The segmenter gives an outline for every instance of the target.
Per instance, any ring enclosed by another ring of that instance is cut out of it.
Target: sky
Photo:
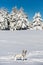
[[[8,9],[9,11],[13,10],[11,9],[16,6],[19,10],[20,7],[23,7],[24,11],[28,16],[29,19],[32,20],[34,15],[36,12],[40,12],[42,16],[43,19],[43,0],[0,0],[0,8],[4,7]]]

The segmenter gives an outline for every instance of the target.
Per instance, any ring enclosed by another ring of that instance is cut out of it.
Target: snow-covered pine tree
[[[8,17],[8,13],[7,9],[3,8],[1,8],[0,11],[0,29],[3,29],[1,30],[8,28],[8,23],[7,19]]]
[[[18,12],[18,20],[17,25],[17,29],[27,29],[29,22],[28,21],[28,17],[24,12],[24,8],[23,10],[22,6]]]
[[[17,16],[18,11],[17,7],[14,7],[9,15],[10,26],[10,30],[13,30],[11,31],[16,30],[16,26],[18,19],[18,14]]]
[[[43,20],[42,20],[40,12],[37,13],[36,12],[33,18],[33,23],[32,26],[33,24],[33,29],[38,30],[42,30],[42,26]]]
[[[20,8],[20,10],[16,9],[18,8],[17,7],[13,8],[13,9],[10,14],[11,19],[10,22],[10,30],[18,30],[23,29],[27,29],[28,25],[29,21],[28,23],[28,18],[26,14],[23,12],[23,8]]]

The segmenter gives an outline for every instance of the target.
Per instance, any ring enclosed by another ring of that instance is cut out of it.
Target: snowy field
[[[24,30],[20,31],[12,31],[14,32],[8,31],[0,31],[0,65],[43,65],[43,31],[31,31],[27,30]],[[27,49],[27,60],[24,61],[20,60],[15,61],[14,58],[15,54],[17,54],[21,53],[23,49]],[[13,60],[12,58],[13,56]]]

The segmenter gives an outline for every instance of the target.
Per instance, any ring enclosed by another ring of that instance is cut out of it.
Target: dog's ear
[[[22,50],[22,53],[24,53],[24,50]]]
[[[25,50],[25,53],[27,53],[27,50]]]

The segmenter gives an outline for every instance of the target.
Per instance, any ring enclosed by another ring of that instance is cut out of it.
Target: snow
[[[43,31],[39,31],[38,29],[38,31],[34,31],[26,30],[25,31],[23,30],[21,31],[13,31],[15,32],[9,31],[0,31],[0,64],[4,65],[8,65],[6,64],[11,65],[17,64],[16,65],[22,64],[20,65],[27,65],[25,64],[30,65],[36,65],[40,64],[41,65],[42,64],[43,65]],[[27,50],[27,60],[24,61],[20,60],[15,61],[14,56],[15,58],[15,54],[20,54],[24,48],[25,49]]]
[[[34,16],[33,19],[38,18],[42,17],[41,16],[40,12],[34,14],[36,15]]]
[[[0,22],[3,22],[4,20],[4,19],[1,15],[0,17]]]

